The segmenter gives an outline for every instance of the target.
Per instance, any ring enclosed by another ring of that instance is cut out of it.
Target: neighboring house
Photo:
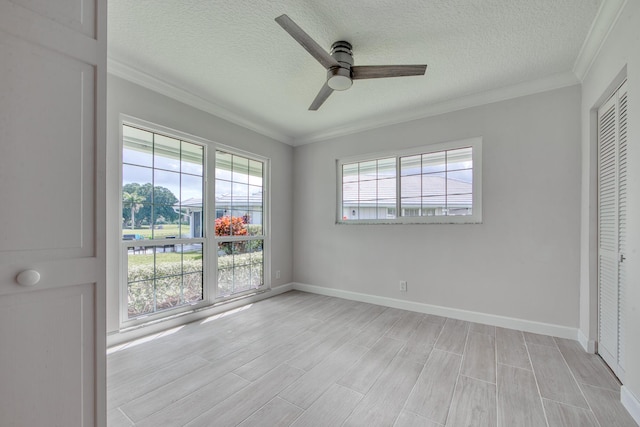
[[[401,203],[402,216],[468,215],[472,213],[472,183],[439,175],[414,176],[418,179],[405,179],[401,189],[402,198]],[[367,176],[361,176],[360,181],[344,182],[342,187],[343,213],[343,219],[384,219],[397,217],[396,194],[398,190],[395,179],[384,179],[376,180],[375,175]]]
[[[188,235],[181,237],[192,238],[202,236],[201,230],[202,228],[202,216],[203,210],[201,198],[189,198],[174,205],[173,208],[175,212],[181,215],[181,217],[187,220],[190,226]]]
[[[247,202],[242,208],[238,209],[238,200],[234,198],[234,205],[235,209],[231,210],[232,200],[232,194],[223,194],[215,197],[215,204],[216,218],[227,216],[241,217],[248,215],[251,223],[262,224],[263,208],[263,199],[262,190],[248,195]],[[174,205],[173,209],[189,222],[191,226],[188,237],[201,236],[203,207],[201,198],[190,198]]]

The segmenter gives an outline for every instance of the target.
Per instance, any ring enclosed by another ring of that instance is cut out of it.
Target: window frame
[[[340,225],[403,224],[475,224],[482,223],[482,137],[474,137],[465,139],[431,144],[407,149],[374,153],[336,159],[336,185],[337,189],[336,208],[336,224]],[[409,216],[401,216],[401,178],[400,159],[409,156],[428,154],[472,147],[472,215]],[[396,201],[395,206],[396,218],[376,219],[343,219],[343,165],[355,163],[359,163],[379,160],[388,158],[395,158],[396,164]]]
[[[203,300],[131,318],[128,317],[128,251],[125,247],[131,243],[122,239],[122,226],[118,224],[119,276],[118,291],[120,330],[160,321],[207,309],[215,305],[247,296],[271,290],[271,258],[270,185],[271,179],[270,158],[239,149],[125,114],[119,114],[118,189],[118,212],[122,212],[123,204],[121,193],[123,185],[123,126],[126,125],[198,145],[204,147],[203,158],[203,217],[201,225],[203,237],[198,239],[202,239],[203,263]],[[218,297],[217,274],[217,242],[212,221],[215,216],[215,184],[216,154],[218,150],[249,158],[263,163],[263,256],[263,284],[260,288],[234,294],[229,297]],[[139,246],[147,246],[162,245],[163,240],[142,240]],[[171,243],[179,244],[192,239],[174,239]]]
[[[211,232],[211,246],[216,252],[212,259],[216,280],[212,287],[213,299],[217,302],[237,299],[249,294],[265,291],[271,289],[271,281],[270,220],[270,175],[271,171],[269,158],[221,144],[214,144],[212,148],[213,152],[211,181],[210,185],[212,193],[210,197],[211,205],[211,211],[215,217],[217,213],[217,208],[215,198],[215,186],[216,178],[215,169],[217,161],[216,153],[220,151],[263,163],[263,183],[262,187],[263,195],[262,228],[262,235],[224,236],[216,236],[214,231]],[[217,281],[218,273],[218,243],[224,242],[247,241],[253,241],[255,240],[262,240],[263,244],[262,254],[263,270],[263,285],[258,289],[254,288],[225,296],[220,293]]]

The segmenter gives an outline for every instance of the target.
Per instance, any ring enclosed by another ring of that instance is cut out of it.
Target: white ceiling
[[[590,60],[585,55],[598,48],[588,44],[597,32],[596,17],[602,16],[601,0],[285,0],[278,1],[221,0],[109,0],[109,71],[292,145],[321,140],[328,137],[420,117],[481,102],[578,83],[580,71]],[[355,65],[428,64],[426,76],[355,81],[352,88],[343,92],[334,92],[317,112],[307,110],[325,80],[325,70],[275,22],[274,17],[286,13],[327,51],[335,40],[346,40],[352,43]]]

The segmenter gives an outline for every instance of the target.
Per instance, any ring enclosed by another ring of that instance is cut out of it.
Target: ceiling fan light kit
[[[348,89],[352,86],[353,80],[424,75],[426,71],[427,65],[393,65],[371,66],[354,66],[351,44],[345,41],[337,41],[332,44],[330,55],[300,27],[285,14],[275,18],[275,21],[318,61],[327,71],[327,80],[308,109],[314,111],[319,108],[334,90],[341,91]]]
[[[352,86],[352,80],[350,71],[342,68],[333,68],[328,71],[327,83],[330,88],[337,91],[340,91],[348,89]]]

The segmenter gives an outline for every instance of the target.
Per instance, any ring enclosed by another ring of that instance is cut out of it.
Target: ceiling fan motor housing
[[[353,64],[352,48],[351,44],[345,41],[338,41],[332,44],[331,55],[340,65],[339,67],[332,67],[327,72],[327,83],[330,88],[337,91],[349,89],[352,84],[351,67]]]

